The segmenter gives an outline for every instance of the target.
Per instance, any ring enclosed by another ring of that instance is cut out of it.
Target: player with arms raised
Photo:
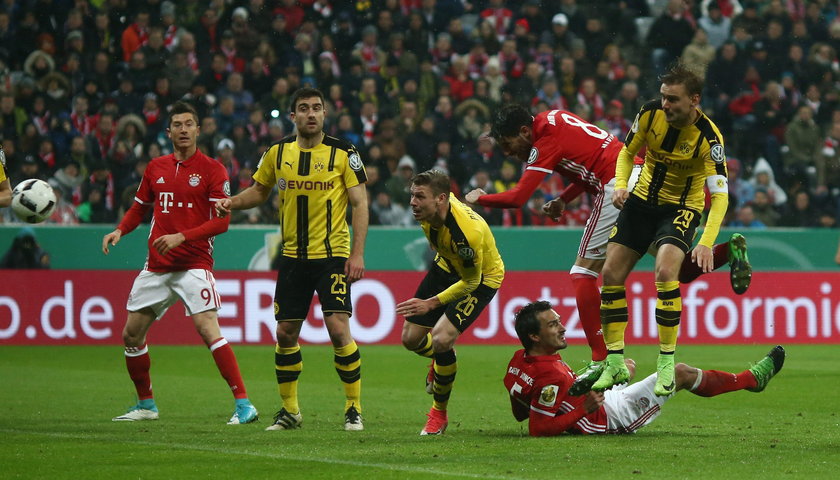
[[[448,424],[447,406],[457,371],[456,356],[454,346],[458,336],[470,326],[494,297],[504,278],[504,266],[491,231],[484,219],[454,197],[450,192],[450,178],[438,170],[430,170],[414,176],[410,187],[412,212],[436,254],[433,264],[417,289],[414,297],[397,305],[396,313],[406,317],[402,334],[402,343],[408,349],[422,356],[434,358],[430,382],[427,378],[427,393],[433,393],[434,400],[421,435],[436,435],[444,432]]]
[[[616,173],[616,160],[624,145],[611,134],[567,111],[555,110],[540,113],[534,116],[523,106],[512,104],[503,107],[496,116],[489,135],[496,140],[504,153],[526,163],[525,171],[515,187],[502,193],[488,195],[481,189],[473,190],[466,195],[467,202],[498,208],[520,207],[529,199],[545,176],[556,172],[571,182],[561,195],[544,206],[544,211],[552,217],[559,217],[567,203],[585,191],[595,197],[592,214],[587,222],[580,244],[576,261],[570,272],[581,323],[592,352],[592,359],[572,393],[581,395],[600,377],[607,352],[601,335],[600,298],[597,281],[604,264],[609,236],[620,212],[611,202]],[[734,234],[730,242],[715,246],[715,269],[730,261],[734,291],[743,294],[749,283],[750,267],[746,260],[746,245],[741,234]],[[680,282],[691,282],[703,272],[689,257],[682,266]],[[630,182],[634,183],[641,169],[634,167]],[[735,277],[747,279],[745,283],[734,283]],[[729,250],[736,248],[741,255],[732,255]]]
[[[163,316],[167,309],[180,298],[204,342],[210,350],[221,374],[227,382],[235,398],[235,410],[228,424],[250,423],[257,419],[257,411],[249,400],[233,350],[221,333],[217,313],[220,301],[212,271],[214,237],[228,230],[229,219],[216,217],[214,207],[216,200],[229,197],[229,181],[224,165],[198,151],[196,144],[199,128],[197,112],[186,102],[176,102],[171,108],[167,133],[173,143],[174,153],[153,159],[146,168],[133,204],[114,231],[104,236],[101,249],[107,255],[110,249],[140,224],[148,209],[154,209],[148,244],[149,251],[145,267],[136,278],[127,302],[128,318],[123,331],[127,369],[136,389],[139,401],[128,412],[112,419],[116,421],[156,420],[160,417],[154,400],[150,375],[150,358],[145,336],[154,321]]]
[[[655,313],[659,334],[660,353],[657,362],[656,395],[666,396],[675,391],[674,356],[682,308],[679,281],[680,268],[691,248],[705,202],[704,185],[711,193],[711,207],[699,244],[691,250],[690,259],[707,273],[715,268],[712,248],[728,205],[728,187],[723,138],[715,125],[698,107],[703,86],[702,78],[678,62],[661,77],[660,100],[645,104],[636,118],[616,163],[616,178],[612,201],[617,208],[622,209],[610,238],[603,270],[603,287],[601,291],[601,323],[608,352],[605,370],[591,388],[602,391],[628,379],[629,374],[624,361],[624,334],[628,321],[628,310],[624,283],[637,262],[652,244],[658,248],[655,263],[655,279],[657,294]],[[635,156],[643,146],[647,147],[644,164],[640,177],[631,194],[628,184]]]
[[[282,246],[275,296],[276,339],[275,358],[276,379],[283,405],[267,430],[289,430],[301,427],[302,417],[298,401],[298,379],[303,367],[298,337],[312,303],[313,293],[317,291],[326,327],[334,349],[334,365],[345,391],[344,428],[349,431],[363,431],[362,409],[360,401],[361,381],[361,360],[359,350],[351,334],[349,320],[352,310],[350,285],[364,275],[364,248],[368,224],[368,210],[365,183],[367,179],[363,163],[354,145],[324,133],[325,106],[323,92],[306,87],[295,91],[291,99],[291,117],[297,132],[272,145],[264,154],[254,175],[255,184],[231,198],[217,202],[217,212],[224,216],[232,210],[247,209],[267,201],[275,185],[281,194],[279,210],[282,235]],[[346,216],[348,203],[352,206],[353,241],[351,246]]]
[[[565,394],[576,377],[557,352],[567,346],[564,327],[559,316],[546,301],[538,301],[526,305],[515,314],[514,327],[524,348],[515,352],[509,363],[504,379],[504,385],[510,396],[512,412],[517,421],[528,420],[529,432],[531,436],[554,436],[565,432],[581,434],[631,433],[652,422],[660,413],[661,406],[678,390],[686,389],[699,396],[708,397],[739,390],[761,392],[782,368],[785,360],[785,350],[778,345],[751,368],[738,373],[701,369],[684,364],[676,364],[675,390],[667,396],[658,396],[653,393],[656,373],[629,386],[617,387],[605,392],[590,391],[584,396],[572,396]],[[627,358],[626,366],[631,374],[635,371],[635,362]]]

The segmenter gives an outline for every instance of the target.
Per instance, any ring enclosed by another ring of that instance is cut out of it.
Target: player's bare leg
[[[341,312],[325,314],[325,322],[334,350],[334,365],[344,387],[346,399],[345,406],[345,419],[344,428],[348,431],[363,431],[363,421],[361,416],[362,408],[360,403],[361,381],[361,359],[357,345],[352,337],[349,324],[349,314]]]
[[[745,237],[739,233],[733,233],[727,242],[716,244],[712,247],[714,267],[712,268],[716,270],[726,264],[730,264],[730,283],[734,292],[739,295],[745,293],[751,282],[752,270],[747,253],[747,245]],[[703,274],[702,269],[692,259],[689,253],[682,263],[679,276],[680,283],[690,283]]]

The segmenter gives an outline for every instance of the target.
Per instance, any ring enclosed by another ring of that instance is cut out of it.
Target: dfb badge
[[[553,406],[555,402],[559,388],[555,385],[548,385],[542,388],[539,399],[539,404],[546,406]]]

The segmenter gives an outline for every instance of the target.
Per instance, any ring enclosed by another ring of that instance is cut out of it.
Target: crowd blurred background
[[[702,107],[721,129],[727,146],[731,199],[726,224],[735,227],[836,227],[840,202],[840,27],[837,2],[826,0],[331,0],[0,0],[0,133],[12,185],[32,176],[49,181],[60,195],[59,205],[50,223],[115,223],[130,204],[149,159],[172,152],[166,133],[167,107],[180,98],[196,105],[201,122],[200,149],[228,167],[233,194],[249,185],[260,156],[272,143],[294,132],[289,117],[289,95],[300,86],[319,87],[327,96],[326,132],[356,144],[368,170],[372,225],[413,225],[407,183],[413,174],[434,167],[450,173],[457,196],[479,187],[490,193],[514,188],[522,168],[487,142],[478,142],[496,108],[510,101],[529,105],[534,112],[565,108],[623,139],[641,105],[658,97],[658,75],[678,56],[706,75]],[[581,226],[589,216],[591,199],[585,195],[570,204],[560,223],[538,214],[541,205],[565,188],[562,179],[552,174],[523,209],[478,211],[493,225]],[[235,223],[276,224],[276,200],[238,214]],[[0,221],[14,221],[7,208]]]

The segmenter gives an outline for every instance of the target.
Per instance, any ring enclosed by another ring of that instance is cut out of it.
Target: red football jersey
[[[178,162],[173,154],[167,155],[153,159],[147,167],[134,200],[144,206],[153,205],[153,215],[148,243],[149,251],[145,269],[155,272],[181,271],[195,268],[212,270],[214,237],[188,240],[162,257],[152,246],[153,241],[160,236],[188,231],[216,219],[214,204],[216,200],[229,197],[229,186],[227,172],[222,164],[198,151],[186,161]]]
[[[529,433],[534,436],[544,436],[557,435],[564,432],[588,434],[605,433],[607,429],[607,417],[603,406],[591,414],[586,414],[583,404],[585,396],[570,397],[566,393],[576,378],[575,374],[559,355],[528,356],[523,348],[516,352],[509,363],[504,380],[504,384],[510,395],[514,416],[520,420],[524,419],[526,410],[529,421]]]
[[[574,183],[577,188],[568,188],[569,193],[562,196],[567,203],[583,191],[596,195],[603,191],[603,186],[615,177],[616,159],[624,144],[613,135],[569,112],[561,110],[552,110],[535,116],[532,126],[532,134],[533,146],[523,174],[516,187],[503,193],[480,196],[478,203],[484,206],[503,208],[521,207],[531,196],[545,175],[556,172]]]

